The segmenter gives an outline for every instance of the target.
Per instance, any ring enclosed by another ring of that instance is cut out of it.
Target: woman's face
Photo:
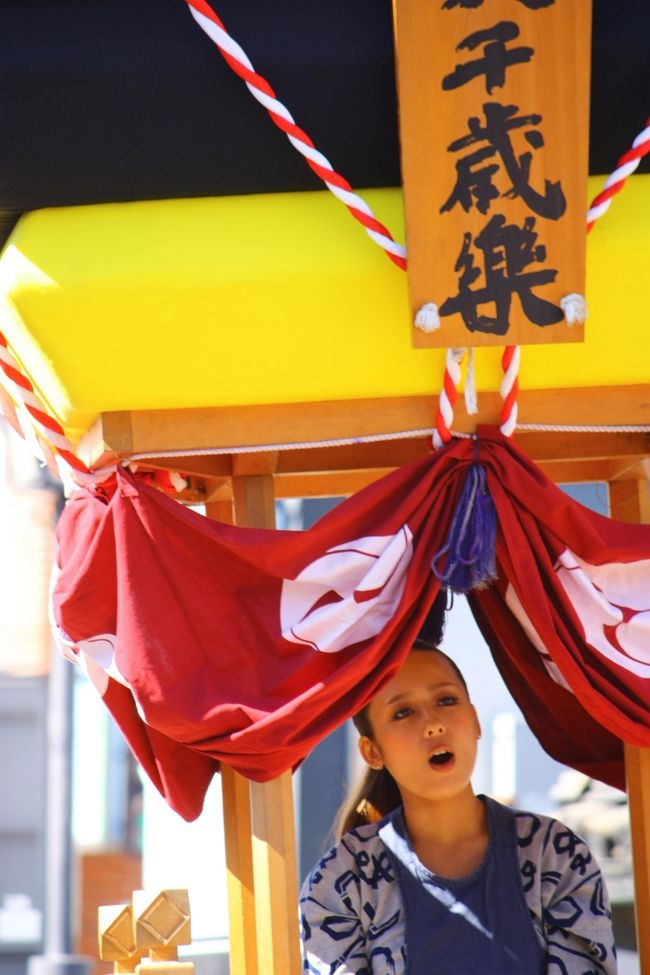
[[[372,738],[360,738],[360,748],[365,761],[371,766],[384,765],[398,784],[404,803],[410,796],[433,800],[451,798],[471,788],[470,781],[474,766],[480,727],[475,710],[455,670],[443,655],[434,651],[412,650],[396,677],[381,690],[369,705],[368,714],[373,734]]]

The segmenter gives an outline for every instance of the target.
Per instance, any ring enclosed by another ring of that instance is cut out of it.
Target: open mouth
[[[428,760],[432,766],[440,767],[449,764],[454,759],[453,753],[445,749],[438,750],[430,756]]]

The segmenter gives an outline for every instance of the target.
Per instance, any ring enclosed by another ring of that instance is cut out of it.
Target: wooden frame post
[[[625,761],[634,872],[635,910],[636,928],[640,967],[640,975],[650,975],[650,749],[642,749],[625,745]],[[615,520],[638,523],[650,523],[650,497],[648,480],[635,480],[610,481],[610,514]]]
[[[251,842],[251,818],[248,780],[223,763],[221,771],[223,814],[229,912],[229,960],[230,972],[234,975],[258,975],[258,963],[254,876]]]
[[[301,965],[299,945],[297,874],[291,772],[286,773],[267,783],[250,783],[230,771],[226,775],[227,785],[223,803],[228,805],[227,831],[231,831],[234,823],[238,838],[231,838],[234,859],[245,875],[238,888],[233,885],[235,899],[230,901],[231,931],[244,939],[236,948],[239,957],[232,955],[233,941],[231,936],[231,975],[250,975],[258,971],[268,975],[300,975]],[[272,473],[244,473],[246,467],[243,459],[235,465],[235,475],[232,479],[234,518],[235,524],[271,528],[275,526],[274,488]],[[251,925],[250,890],[254,895],[254,920],[256,935],[256,961],[250,948]],[[260,456],[253,458],[256,470],[260,470]],[[275,460],[269,456],[268,462],[271,467]]]
[[[261,962],[260,975],[300,975],[301,967],[298,919],[298,890],[291,772],[287,772],[267,783],[250,783],[253,858],[258,954]]]
[[[229,914],[229,964],[232,975],[258,975],[258,966],[253,865],[251,843],[251,822],[249,788],[249,781],[224,764],[221,769],[222,797]],[[231,501],[216,501],[205,504],[206,516],[229,524],[233,523],[233,505]]]

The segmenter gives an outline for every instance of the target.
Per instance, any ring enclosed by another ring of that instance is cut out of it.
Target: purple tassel
[[[484,467],[475,463],[469,469],[458,504],[455,511],[447,543],[437,552],[432,561],[433,572],[443,585],[455,593],[462,594],[478,589],[487,588],[497,578],[495,549],[496,539],[496,511],[487,487],[487,481]],[[436,564],[447,553],[447,559],[444,571],[440,572]]]

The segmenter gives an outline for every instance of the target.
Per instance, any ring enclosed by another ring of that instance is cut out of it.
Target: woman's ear
[[[476,735],[477,739],[480,739],[482,735],[482,730],[476,709],[472,704],[472,710],[473,708],[476,730]]]
[[[359,738],[358,743],[359,750],[362,757],[366,764],[370,767],[376,769],[383,767],[383,758],[377,746],[369,737],[364,735]]]

